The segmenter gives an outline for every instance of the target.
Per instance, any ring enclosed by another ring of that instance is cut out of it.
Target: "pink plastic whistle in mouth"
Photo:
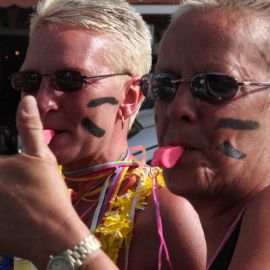
[[[174,167],[174,166],[183,153],[184,152],[184,148],[180,146],[164,146],[166,147],[161,147],[156,150],[153,155],[153,158],[151,164],[153,166],[158,166],[166,168],[170,168]]]
[[[44,129],[43,132],[43,134],[46,144],[49,144],[51,140],[55,134],[54,130],[48,129]]]

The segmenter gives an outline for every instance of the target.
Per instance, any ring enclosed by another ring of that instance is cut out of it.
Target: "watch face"
[[[47,270],[74,270],[74,268],[68,258],[67,258],[63,256],[55,256],[57,257],[53,257],[49,262],[47,268]]]

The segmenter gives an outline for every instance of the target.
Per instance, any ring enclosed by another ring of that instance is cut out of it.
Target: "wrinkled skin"
[[[160,145],[181,144],[187,147],[178,164],[172,169],[166,171],[168,186],[176,193],[199,194],[212,192],[228,188],[227,182],[235,188],[239,184],[239,179],[247,167],[255,174],[258,169],[254,162],[260,160],[265,157],[265,146],[270,139],[266,135],[268,131],[267,122],[267,114],[269,107],[268,90],[249,94],[250,88],[241,88],[235,99],[221,106],[208,104],[192,97],[188,83],[184,83],[178,90],[174,99],[170,102],[156,102],[156,111],[158,138]],[[240,81],[254,80],[259,81],[268,81],[267,74],[258,71],[258,66],[251,61],[248,56],[241,55],[242,48],[247,45],[242,44],[242,37],[236,38],[229,33],[237,27],[229,23],[224,26],[220,25],[218,20],[214,26],[211,18],[200,16],[190,22],[185,17],[179,20],[179,24],[182,23],[186,26],[180,27],[176,24],[170,28],[162,45],[156,70],[168,70],[187,80],[191,79],[194,75],[200,72],[218,72],[232,75]],[[261,128],[254,131],[236,130],[221,128],[216,129],[219,119],[228,118],[243,120],[252,120],[260,123]],[[247,154],[246,160],[237,160],[227,157],[219,151],[217,151],[217,147],[227,140],[236,148]],[[181,183],[174,181],[177,176]],[[252,178],[251,185],[251,187],[255,184]],[[248,180],[245,179],[245,186]],[[247,111],[247,107],[252,109]]]

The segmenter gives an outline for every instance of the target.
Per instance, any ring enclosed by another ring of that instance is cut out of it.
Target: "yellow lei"
[[[119,252],[124,242],[126,246],[126,252],[128,253],[129,246],[132,239],[133,223],[136,208],[142,210],[146,207],[146,198],[152,193],[152,175],[155,174],[159,187],[164,186],[164,181],[161,169],[154,167],[146,166],[142,168],[129,169],[125,176],[133,174],[137,177],[138,183],[135,187],[130,189],[122,196],[118,196],[113,200],[110,201],[110,210],[106,212],[101,224],[96,228],[95,233],[101,242],[103,251],[116,263]]]

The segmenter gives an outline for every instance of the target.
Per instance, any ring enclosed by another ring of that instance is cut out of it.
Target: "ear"
[[[137,76],[135,77],[131,77],[131,79],[126,82],[125,89],[125,95],[119,107],[119,116],[124,118],[125,119],[129,118],[132,114],[136,112],[143,98],[143,97],[140,84],[141,80],[141,77]]]

